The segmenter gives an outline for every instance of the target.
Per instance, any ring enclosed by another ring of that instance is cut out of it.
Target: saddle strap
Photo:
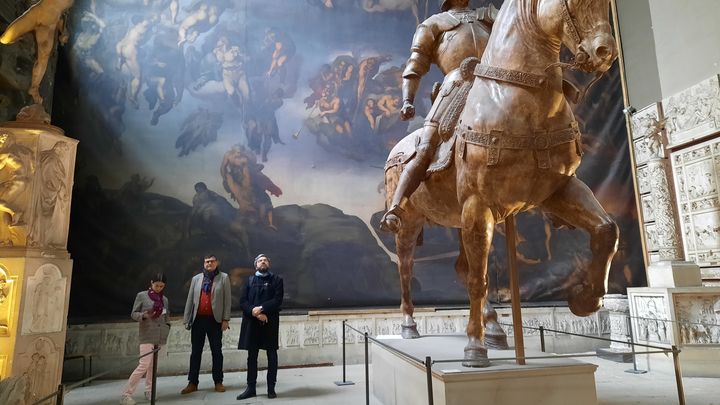
[[[465,106],[469,92],[472,86],[472,83],[463,81],[458,83],[460,89],[450,102],[450,104],[440,120],[438,130],[441,137],[444,142],[449,140],[452,136],[456,125]]]
[[[468,129],[464,130],[460,130],[460,135],[464,143],[474,144],[488,148],[488,166],[496,165],[499,161],[500,149],[531,150],[535,151],[538,161],[538,167],[545,169],[550,167],[550,162],[549,149],[566,143],[576,141],[580,139],[580,134],[577,122],[572,122],[569,127],[551,131],[535,131],[533,136],[512,135],[503,133],[502,131],[491,131],[487,133]]]
[[[547,81],[546,76],[529,73],[482,64],[478,64],[475,68],[474,75],[480,77],[506,82],[522,86],[540,89],[545,88]]]

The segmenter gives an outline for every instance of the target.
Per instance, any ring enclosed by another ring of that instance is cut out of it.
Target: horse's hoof
[[[415,324],[411,324],[413,325],[401,325],[401,337],[404,339],[415,339],[420,337],[420,335],[417,329],[417,325]]]
[[[487,354],[487,349],[481,346],[470,348],[466,347],[464,351],[464,359],[462,365],[466,367],[486,367],[491,366]]]
[[[573,314],[584,317],[591,315],[596,312],[602,307],[603,299],[602,295],[597,295],[591,292],[591,288],[584,286],[576,286],[569,290],[568,297],[568,302],[569,308]]]
[[[394,214],[389,213],[380,221],[380,229],[387,232],[398,233],[400,229],[401,225],[400,220],[398,216]]]
[[[501,335],[491,335],[486,332],[484,338],[484,342],[486,347],[491,349],[500,350],[508,350],[509,346],[507,341],[507,337],[504,333]]]

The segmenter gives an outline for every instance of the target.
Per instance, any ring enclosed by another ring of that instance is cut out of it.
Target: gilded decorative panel
[[[682,145],[699,138],[716,133],[720,128],[720,83],[717,75],[708,79],[662,101],[666,119],[666,124],[670,145],[675,146]]]
[[[10,277],[6,270],[0,267],[0,337],[10,335],[13,327],[13,310],[17,294],[16,295],[17,277],[15,276]],[[4,369],[0,366],[0,373]]]

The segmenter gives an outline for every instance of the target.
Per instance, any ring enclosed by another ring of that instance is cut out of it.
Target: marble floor
[[[212,390],[212,380],[209,374],[200,375],[200,391],[187,395],[180,395],[179,391],[186,385],[186,376],[162,377],[158,379],[158,390],[157,403],[190,405],[211,404],[217,405],[228,404],[316,405],[321,404],[359,405],[365,403],[365,381],[363,365],[349,365],[347,369],[347,380],[355,381],[355,385],[337,386],[333,382],[342,379],[342,366],[279,369],[277,392],[279,398],[267,399],[264,372],[260,373],[258,388],[259,397],[237,402],[236,397],[244,388],[245,372],[225,373],[226,393],[217,393]],[[596,374],[598,405],[670,405],[679,403],[672,362],[662,358],[654,358],[648,363],[643,357],[638,360],[638,369],[651,369],[645,374],[633,374],[625,371],[632,368],[632,364],[617,363],[593,357],[582,360],[599,365]],[[125,380],[101,380],[71,391],[65,397],[65,405],[94,405],[119,403],[120,395]],[[687,405],[720,405],[720,378],[691,378],[685,377],[683,381]],[[134,398],[139,404],[150,404],[143,399],[141,390]],[[370,404],[382,405],[371,393]]]

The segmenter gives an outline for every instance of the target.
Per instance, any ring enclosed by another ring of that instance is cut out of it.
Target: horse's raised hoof
[[[507,341],[507,337],[504,333],[501,335],[491,335],[486,332],[484,339],[485,347],[496,350],[508,350],[509,346]]]
[[[420,335],[417,329],[417,325],[415,324],[407,325],[403,324],[402,326],[401,324],[401,337],[404,339],[415,339],[420,337]]]
[[[571,288],[568,292],[568,302],[569,308],[573,314],[584,317],[591,315],[596,312],[602,307],[604,294],[600,294],[591,290],[593,290],[590,286],[584,285],[577,285]]]

